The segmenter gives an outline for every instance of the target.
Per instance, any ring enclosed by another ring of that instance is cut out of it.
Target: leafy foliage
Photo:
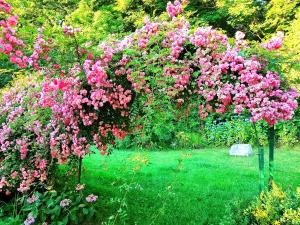
[[[299,212],[300,206],[300,192],[299,187],[295,193],[290,190],[285,192],[280,188],[273,183],[273,189],[268,192],[261,193],[259,198],[255,202],[254,200],[250,206],[243,210],[233,207],[232,212],[232,217],[228,217],[224,218],[220,224],[224,225],[227,224],[234,225],[232,224],[257,225],[280,224],[290,225],[295,224],[300,224],[300,216]],[[236,206],[239,207],[239,205]]]
[[[0,219],[7,217],[7,215],[11,215],[11,221],[7,220],[7,224],[14,224],[14,221],[19,222],[24,220],[24,224],[33,224],[31,223],[60,225],[67,224],[77,224],[82,223],[87,221],[93,217],[95,213],[94,205],[94,201],[91,202],[89,196],[87,197],[83,194],[81,190],[75,191],[58,192],[53,190],[49,190],[41,193],[36,191],[31,193],[30,195],[23,195],[22,197],[15,199],[14,204],[0,204]]]

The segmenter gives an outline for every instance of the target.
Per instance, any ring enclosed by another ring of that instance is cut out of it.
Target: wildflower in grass
[[[65,199],[61,201],[60,204],[61,207],[64,208],[70,205],[72,201],[69,199]]]
[[[35,222],[35,218],[31,215],[30,214],[24,222],[24,225],[30,225],[34,223]]]
[[[75,189],[76,191],[80,191],[84,189],[85,188],[85,184],[77,184],[76,188]]]
[[[35,202],[39,199],[39,197],[35,195],[33,195],[27,199],[27,201],[30,205],[31,204]]]
[[[86,199],[87,202],[95,202],[97,200],[98,196],[91,194],[87,196]]]

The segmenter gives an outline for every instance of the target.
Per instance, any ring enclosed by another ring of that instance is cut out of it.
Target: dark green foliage
[[[117,142],[117,148],[124,149],[129,149],[138,146],[162,148],[166,147],[171,148],[202,148],[209,146],[229,147],[234,144],[241,143],[249,143],[256,147],[256,142],[254,128],[248,117],[242,116],[235,116],[231,114],[227,114],[222,116],[216,115],[209,116],[205,121],[201,121],[197,112],[197,108],[190,109],[190,114],[181,118],[175,115],[177,114],[164,105],[157,110],[147,107],[147,112],[140,120],[147,121],[143,127],[127,137],[123,140]],[[286,122],[280,122],[276,125],[275,130],[276,134],[275,138],[277,147],[284,146],[294,148],[299,142],[299,131],[300,131],[298,111],[297,111],[294,120]],[[258,122],[256,125],[260,144],[266,146],[268,142],[267,138],[268,126],[265,122]]]
[[[11,81],[12,81],[13,78],[10,70],[7,70],[3,69],[1,70],[0,71],[0,89],[4,87]]]
[[[95,210],[92,203],[88,203],[85,199],[85,195],[83,193],[74,191],[58,191],[51,190],[40,193],[36,191],[27,196],[26,194],[21,197],[14,199],[13,203],[4,204],[0,202],[0,221],[4,220],[6,224],[12,225],[15,224],[20,224],[20,221],[25,221],[28,216],[31,216],[35,218],[35,224],[41,224],[45,222],[54,225],[58,225],[75,224],[86,223],[89,219],[93,218],[95,214]],[[61,207],[61,202],[67,199],[70,203],[65,207]],[[27,200],[33,196],[38,199],[32,203]],[[6,216],[10,214],[10,217]]]

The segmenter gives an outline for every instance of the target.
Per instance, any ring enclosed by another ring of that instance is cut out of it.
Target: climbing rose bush
[[[152,102],[165,96],[178,107],[182,107],[193,99],[198,102],[199,114],[204,119],[210,112],[223,113],[233,110],[236,114],[249,113],[252,123],[262,119],[272,126],[279,120],[290,120],[297,106],[298,93],[283,86],[279,74],[275,71],[268,70],[268,64],[262,56],[247,54],[249,49],[242,32],[236,34],[233,45],[227,36],[211,27],[192,28],[183,15],[183,8],[187,1],[176,1],[167,5],[168,21],[162,21],[145,19],[145,25],[120,41],[110,40],[97,46],[92,44],[94,48],[87,48],[90,44],[79,46],[77,39],[81,29],[65,26],[61,31],[74,47],[69,49],[75,51],[73,62],[66,65],[57,64],[49,55],[55,50],[55,40],[45,38],[42,28],[29,57],[24,56],[16,63],[20,68],[27,67],[32,71],[36,70],[43,81],[33,84],[36,88],[15,93],[5,99],[1,110],[5,112],[0,130],[1,168],[0,192],[15,190],[24,192],[39,184],[47,183],[48,171],[57,163],[68,163],[71,158],[81,158],[90,153],[90,145],[95,145],[103,155],[108,153],[108,144],[114,144],[115,139],[122,139],[136,127],[135,120],[144,114],[143,108],[148,106]],[[8,18],[2,29],[1,46],[9,42],[4,31],[7,26],[15,26],[18,20]],[[8,51],[1,51],[10,57],[17,55],[16,50],[26,46],[12,44]],[[40,121],[39,117],[33,119],[24,115],[38,115],[40,111],[49,116]],[[277,40],[272,40],[268,48],[277,49],[279,45]],[[14,122],[20,119],[26,122],[14,127]],[[17,39],[17,31],[10,31]],[[2,11],[9,15],[12,9]]]
[[[11,14],[11,6],[7,3],[3,1],[0,1],[0,13],[5,15],[6,17],[5,19],[0,21],[1,30],[2,36],[0,39],[0,53],[7,55],[9,58],[11,63],[16,64],[17,64],[19,68],[24,68],[27,66],[28,58],[29,57],[25,56],[22,50],[24,49],[25,45],[22,39],[18,38],[16,34],[16,27],[18,23],[18,16],[14,15]]]
[[[5,192],[6,195],[10,195],[12,191],[18,191],[22,193],[29,191],[32,185],[42,186],[46,181],[52,166],[48,144],[50,127],[48,123],[51,114],[49,110],[44,110],[39,107],[40,90],[39,83],[34,76],[30,76],[28,80],[21,80],[28,83],[22,87],[17,85],[4,94],[0,103],[0,122],[1,120],[0,134],[0,192]]]

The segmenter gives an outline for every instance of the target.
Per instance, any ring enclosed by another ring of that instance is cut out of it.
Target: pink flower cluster
[[[74,28],[71,26],[64,26],[63,29],[64,34],[68,36],[74,36],[76,32],[77,33],[81,31],[81,29],[79,28]]]
[[[163,46],[166,47],[171,47],[171,56],[176,59],[180,56],[180,54],[183,50],[184,49],[183,46],[187,39],[188,39],[189,35],[188,33],[190,25],[188,21],[187,22],[184,18],[180,18],[182,19],[172,21],[174,22],[175,29],[173,31],[169,31],[166,36],[166,38],[163,42]]]
[[[75,155],[78,157],[84,157],[89,151],[91,142],[98,147],[101,153],[105,154],[107,142],[111,142],[115,138],[123,138],[127,133],[122,120],[105,122],[108,115],[113,115],[124,118],[128,116],[129,105],[132,100],[132,94],[131,90],[125,89],[121,84],[117,84],[111,80],[106,72],[107,67],[113,56],[113,51],[108,45],[102,45],[103,55],[97,60],[86,59],[83,65],[85,76],[86,84],[82,85],[82,81],[78,79],[77,74],[70,71],[64,79],[51,79],[43,84],[42,98],[40,102],[42,107],[50,107],[53,115],[51,122],[52,131],[50,135],[50,148],[52,157],[58,159],[58,163],[65,163],[68,157]],[[92,138],[81,135],[84,132],[92,134]],[[124,63],[124,58],[119,64]]]
[[[17,139],[16,142],[17,146],[18,145],[21,156],[21,160],[24,160],[26,157],[28,152],[28,148],[27,144],[28,140],[26,139],[21,139],[23,140]]]
[[[0,0],[0,11],[7,13],[10,13],[12,9],[11,5],[4,1],[5,0]]]
[[[86,60],[84,64],[84,68],[86,73],[88,82],[90,85],[94,85],[98,87],[104,86],[108,86],[110,85],[108,81],[107,80],[107,75],[105,70],[102,65],[102,61],[100,60],[94,62],[91,60]]]
[[[170,57],[160,56],[162,57],[154,59],[162,63],[160,70],[163,76],[174,78],[174,84],[170,87],[164,88],[160,90],[178,98],[178,102],[185,102],[181,95],[187,91],[189,96],[196,91],[205,103],[199,106],[199,112],[202,117],[207,116],[209,112],[225,113],[233,107],[236,114],[246,111],[250,113],[252,121],[256,121],[261,119],[266,121],[272,126],[279,120],[290,120],[297,105],[296,98],[299,96],[292,90],[285,91],[280,85],[280,80],[277,74],[270,71],[264,72],[265,64],[261,63],[255,55],[249,59],[244,58],[240,53],[241,49],[248,47],[246,41],[244,40],[245,34],[240,31],[236,33],[234,47],[229,44],[227,36],[209,27],[200,27],[192,34],[190,34],[189,25],[187,21],[183,18],[178,19],[174,18],[171,22],[155,23],[159,30],[165,33],[165,37],[160,45],[164,48],[170,49]],[[146,65],[143,72],[132,67],[120,70],[115,70],[117,75],[126,75],[135,91],[140,93],[143,89],[145,94],[149,93],[153,94],[152,87],[148,84],[149,76],[159,77],[159,73],[154,76],[147,69]],[[134,48],[135,45],[143,51],[142,57],[146,59],[146,63],[148,66],[152,59],[147,59],[148,50],[147,45],[148,40],[154,36],[162,35],[162,32],[143,32],[149,30],[149,25],[154,24],[147,20],[145,26],[135,32],[136,36],[131,36],[131,42],[129,48]],[[175,17],[182,12],[182,5],[178,0],[174,4],[169,3],[167,9],[170,17]],[[196,54],[190,55],[183,51],[187,44]],[[198,90],[187,90],[189,87],[194,88],[191,84],[195,78],[198,85]],[[277,48],[276,39],[272,39],[270,46]],[[136,58],[126,58],[126,64]],[[283,38],[283,34],[279,33],[276,38]],[[165,80],[163,83],[170,85],[169,81]],[[172,67],[163,65],[171,63]],[[162,84],[162,80],[158,81]]]
[[[7,124],[2,124],[0,131],[0,153],[2,150],[2,152],[6,151],[8,147],[9,147],[11,143],[8,138],[12,131],[13,130],[6,125]]]
[[[282,44],[283,44],[284,34],[283,32],[279,31],[276,36],[272,37],[267,43],[263,43],[262,46],[264,48],[269,51],[276,50],[280,48],[281,48]]]
[[[9,14],[11,9],[8,5],[8,4],[2,1],[0,3],[0,9],[8,14],[8,18],[6,20],[2,20],[0,21],[0,25],[2,28],[1,32],[2,34],[0,38],[0,53],[2,53],[10,57],[10,62],[19,66],[17,67],[23,68],[27,67],[28,57],[24,55],[23,51],[22,50],[25,46],[24,42],[20,39],[17,37],[15,27],[17,26],[18,20],[18,16]]]
[[[160,28],[159,27],[159,23],[155,22],[151,22],[148,20],[146,20],[145,23],[145,25],[134,33],[138,34],[138,43],[137,45],[140,50],[144,49],[147,47],[147,43],[148,43],[151,37],[158,33]]]
[[[215,30],[210,27],[200,27],[195,31],[194,35],[191,35],[190,40],[192,44],[198,47],[210,48],[213,50],[219,49],[220,45],[228,45],[228,39],[226,35],[224,35],[220,34],[217,30]]]
[[[244,40],[245,34],[242,32],[241,31],[237,31],[235,35],[235,43],[236,47],[241,49],[249,47],[247,46],[247,42],[248,41]]]
[[[181,2],[179,0],[175,0],[174,3],[168,2],[167,7],[167,12],[169,16],[170,17],[172,18],[177,16],[177,15],[182,13],[183,12],[183,8]]]
[[[262,73],[263,67],[256,57],[252,57],[252,59],[245,59],[238,54],[239,49],[229,50],[219,55],[214,59],[201,54],[198,57],[202,66],[202,75],[198,78],[199,93],[203,96],[206,103],[199,108],[199,112],[202,117],[206,117],[208,114],[207,112],[215,111],[221,113],[228,111],[230,106],[234,105],[234,112],[239,114],[248,109],[251,116],[251,121],[265,120],[271,127],[279,120],[291,120],[294,110],[298,107],[296,99],[300,96],[293,90],[287,91],[282,90],[280,84],[280,79],[277,73],[269,71],[265,74]]]
[[[175,83],[173,87],[174,89],[178,91],[182,91],[187,88],[187,86],[190,82],[190,74],[192,70],[190,68],[182,67],[178,69],[170,67],[165,67],[164,70],[164,76],[168,76],[173,78],[175,79]]]
[[[6,120],[0,127],[0,159],[1,163],[0,172],[0,192],[4,192],[9,195],[11,191],[25,192],[30,190],[32,186],[43,183],[47,180],[48,172],[48,163],[49,153],[45,152],[46,146],[48,146],[47,139],[47,129],[37,120],[29,123],[23,124],[23,121],[17,128],[13,128],[13,124],[18,124],[20,119],[22,120],[25,114],[35,114],[36,104],[39,97],[39,93],[36,88],[36,84],[30,84],[24,88],[15,87],[11,89],[9,93],[4,95],[4,96],[0,102],[0,109],[1,115],[6,115]]]
[[[11,15],[11,6],[7,3],[1,0],[0,5],[0,11],[7,13],[7,19],[0,21],[1,32],[2,34],[0,38],[0,52],[8,56],[9,56],[10,62],[17,65],[20,68],[25,68],[29,65],[34,67],[37,71],[39,69],[38,62],[40,59],[49,60],[48,53],[50,49],[48,47],[52,40],[50,39],[46,41],[43,38],[43,28],[38,29],[40,33],[38,36],[34,45],[34,50],[31,56],[26,56],[23,51],[26,46],[22,39],[18,38],[16,28],[18,24],[18,16],[14,15]]]
[[[39,62],[42,59],[48,61],[50,60],[50,57],[48,56],[49,50],[50,52],[51,47],[50,47],[52,43],[52,39],[45,40],[44,37],[43,33],[44,29],[43,28],[39,28],[39,33],[36,39],[35,40],[33,47],[34,47],[33,53],[31,55],[28,60],[28,64],[34,68],[35,70],[39,70],[40,69]]]

